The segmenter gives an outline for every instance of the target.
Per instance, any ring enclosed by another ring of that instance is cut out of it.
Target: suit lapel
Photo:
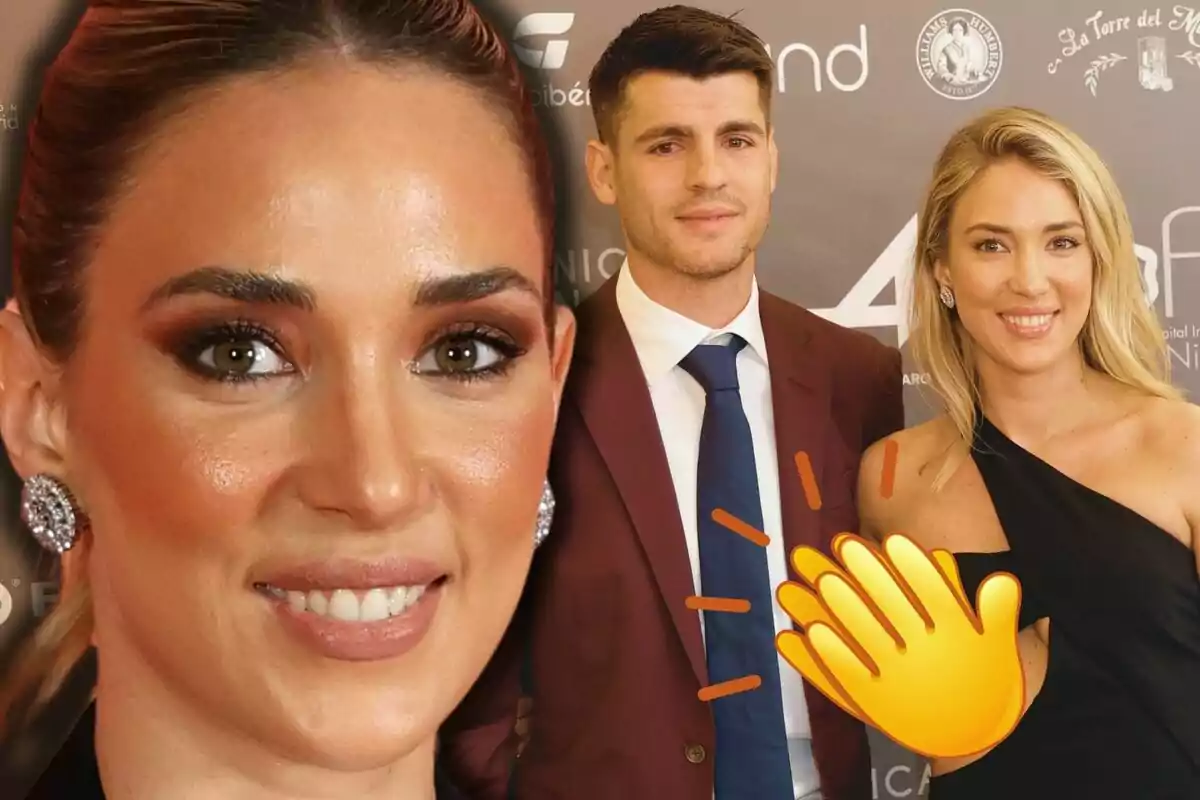
[[[810,344],[811,333],[796,309],[787,307],[781,298],[760,291],[760,306],[764,337],[769,354],[777,456],[779,466],[781,511],[785,549],[788,555],[788,573],[794,578],[790,563],[790,554],[797,546],[808,545],[829,552],[821,532],[819,508],[811,508],[797,464],[797,453],[807,455],[817,484],[815,500],[819,500],[821,478],[825,464],[825,447],[831,436],[831,391],[829,371],[811,354],[805,354],[804,347]]]
[[[819,488],[836,491],[829,481],[843,477],[829,472],[829,446],[836,438],[832,410],[832,374],[827,360],[814,350],[819,347],[805,314],[787,306],[782,299],[762,293],[761,309],[764,335],[769,353],[779,469],[782,524],[789,580],[799,580],[789,560],[794,548],[809,545],[830,556],[830,547],[822,523],[822,508],[811,509],[796,464],[796,452],[807,453]],[[846,755],[857,753],[865,760],[868,747],[862,725],[847,715],[810,682],[805,679],[803,689],[814,737],[814,753],[823,784],[836,793],[835,784],[846,785]],[[847,788],[845,797],[865,795]],[[802,630],[793,620],[793,629]]]
[[[620,494],[700,685],[707,685],[707,669],[698,613],[685,608],[685,598],[695,593],[689,557],[670,472],[652,402],[634,347],[616,306],[615,277],[607,281],[580,311],[577,363],[572,369],[570,399],[576,404]]]

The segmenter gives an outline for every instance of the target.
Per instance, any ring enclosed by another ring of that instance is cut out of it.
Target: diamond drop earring
[[[955,298],[953,293],[948,286],[942,285],[939,291],[939,296],[942,302],[946,307],[951,309],[955,307]]]
[[[556,501],[548,479],[544,483],[542,495],[538,508],[537,519],[535,527],[534,540],[535,548],[539,547],[549,535],[553,518]]]
[[[74,546],[80,533],[86,526],[86,518],[79,509],[72,494],[62,481],[50,475],[38,474],[23,481],[21,504],[21,519],[41,546],[51,552],[61,555]]]

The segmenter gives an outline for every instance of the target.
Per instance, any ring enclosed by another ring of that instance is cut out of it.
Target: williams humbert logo
[[[1095,97],[1101,84],[1111,72],[1115,79],[1134,80],[1146,91],[1172,92],[1179,72],[1200,72],[1200,10],[1178,4],[1167,10],[1162,8],[1144,9],[1135,15],[1114,15],[1101,9],[1085,19],[1079,28],[1067,27],[1060,30],[1057,37],[1061,47],[1058,56],[1046,66],[1049,74],[1058,74],[1065,64],[1079,62],[1083,86]]]
[[[999,76],[1003,60],[1002,45],[998,34],[990,22],[976,12],[964,9],[949,9],[936,15],[927,22],[917,39],[916,56],[920,73],[928,87],[943,97],[954,100],[969,100],[980,96],[989,90]]]

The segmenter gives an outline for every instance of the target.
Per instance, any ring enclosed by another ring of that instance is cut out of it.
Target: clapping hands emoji
[[[816,550],[802,546],[792,552],[791,563],[803,582],[788,581],[777,588],[778,603],[803,630],[780,633],[776,647],[788,663],[841,708],[918,754],[933,758],[968,756],[990,749],[1013,732],[1024,708],[1024,675],[1017,647],[1017,622],[1022,588],[1014,576],[1002,572],[991,575],[980,586],[974,606],[964,592],[952,554],[942,550],[929,553],[903,534],[889,535],[879,548],[858,536],[843,533],[832,544],[838,564]]]

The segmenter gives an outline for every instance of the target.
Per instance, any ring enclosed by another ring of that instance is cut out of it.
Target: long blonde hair
[[[981,401],[971,342],[954,311],[941,303],[934,265],[947,254],[949,224],[956,202],[988,166],[1015,157],[1049,178],[1060,181],[1070,190],[1079,207],[1094,260],[1091,308],[1079,340],[1085,363],[1094,370],[1148,394],[1166,398],[1182,397],[1169,378],[1169,354],[1158,318],[1144,296],[1128,211],[1113,177],[1099,155],[1075,133],[1041,112],[1018,107],[989,110],[954,133],[939,156],[919,214],[910,311],[910,349],[921,368],[929,373],[929,382],[964,443],[973,441],[976,405]]]

